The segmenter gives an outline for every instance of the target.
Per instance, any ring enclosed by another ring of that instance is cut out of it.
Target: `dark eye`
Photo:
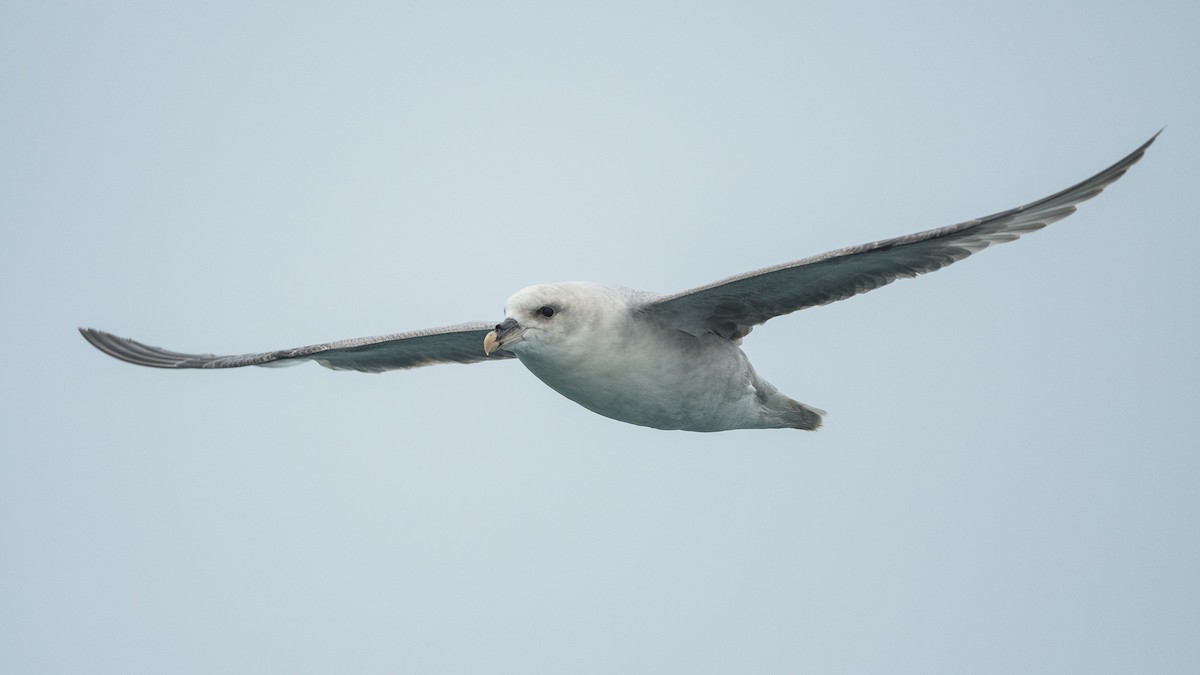
[[[555,315],[555,308],[548,306],[542,306],[538,311],[539,314],[547,319]]]

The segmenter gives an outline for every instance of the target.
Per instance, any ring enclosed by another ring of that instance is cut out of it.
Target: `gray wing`
[[[260,366],[290,365],[311,359],[331,369],[377,372],[443,363],[466,363],[513,358],[513,353],[500,350],[487,357],[483,347],[484,335],[494,327],[483,321],[452,326],[373,337],[353,339],[269,352],[227,356],[181,353],[150,346],[91,328],[79,328],[83,337],[99,350],[120,360],[139,365],[163,368],[231,368],[255,365]]]
[[[670,326],[694,334],[713,332],[735,340],[745,335],[751,328],[773,317],[840,300],[884,286],[896,280],[937,270],[994,244],[1011,241],[1074,213],[1078,204],[1093,197],[1124,174],[1157,138],[1157,133],[1134,152],[1098,174],[1060,192],[1030,204],[955,225],[853,247],[835,250],[821,255],[757,270],[671,295],[652,297],[638,310]]]

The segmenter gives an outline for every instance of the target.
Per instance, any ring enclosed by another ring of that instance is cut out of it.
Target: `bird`
[[[330,369],[378,372],[445,363],[472,363],[517,359],[534,375],[563,396],[604,417],[655,429],[712,432],[740,429],[818,429],[826,411],[792,399],[757,374],[740,345],[753,328],[773,318],[852,297],[903,279],[938,270],[995,244],[1009,242],[1073,214],[1080,203],[1096,196],[1138,162],[1162,130],[1131,153],[1092,177],[1035,202],[957,224],[837,250],[740,274],[681,292],[663,295],[607,284],[576,282],[538,284],[518,291],[505,302],[503,320],[495,325],[484,321],[258,353],[225,356],[174,352],[90,328],[79,328],[83,337],[100,351],[131,364],[167,369],[209,369],[289,365],[311,360]]]

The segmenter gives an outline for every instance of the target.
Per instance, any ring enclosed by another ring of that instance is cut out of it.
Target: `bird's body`
[[[482,322],[237,356],[176,353],[92,329],[80,329],[84,337],[100,350],[133,364],[165,368],[219,368],[278,365],[312,359],[329,368],[376,372],[442,363],[466,363],[517,358],[537,377],[564,396],[601,415],[640,426],[697,431],[774,428],[817,429],[824,412],[790,399],[757,375],[739,344],[753,327],[777,316],[844,299],[904,278],[934,271],[997,243],[1009,242],[1074,213],[1076,205],[1097,195],[1136,163],[1155,139],[1151,139],[1128,156],[1087,180],[1030,204],[955,225],[853,247],[742,274],[679,293],[660,295],[608,285],[575,282],[532,286],[513,295],[505,306],[505,320],[495,326]]]
[[[576,282],[533,286],[517,293],[507,303],[505,315],[516,318],[524,328],[520,341],[504,343],[531,372],[560,394],[599,414],[628,423],[662,429],[713,431],[742,428],[789,428],[814,429],[820,425],[820,412],[787,398],[758,376],[737,342],[707,331],[694,335],[662,322],[652,314],[639,310],[655,296],[620,287]],[[539,312],[544,306],[555,309],[552,317],[542,317]]]

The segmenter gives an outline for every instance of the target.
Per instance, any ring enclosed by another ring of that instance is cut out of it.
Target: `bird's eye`
[[[539,314],[547,319],[555,315],[555,308],[548,306],[542,306],[538,311]]]

